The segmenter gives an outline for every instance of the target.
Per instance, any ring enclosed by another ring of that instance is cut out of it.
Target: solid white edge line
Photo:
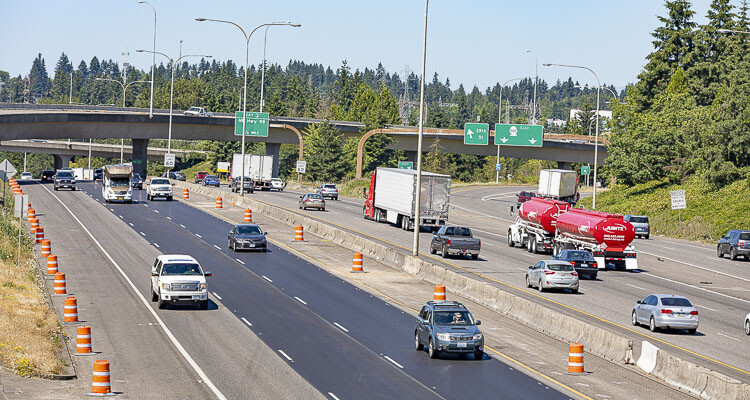
[[[300,298],[296,296],[294,298],[300,302],[301,303],[305,305],[307,305],[307,303],[303,300]]]
[[[283,350],[279,349],[278,348],[278,352],[289,361],[292,362],[293,362],[292,358],[287,355]]]
[[[349,331],[349,330],[343,327],[343,326],[336,322],[332,323],[343,331],[348,333]]]
[[[336,395],[331,392],[328,392],[328,394],[332,399],[336,400],[340,400]]]
[[[251,327],[253,326],[252,323],[249,322],[245,317],[241,317],[241,320],[249,326]]]
[[[268,281],[269,282],[273,283],[273,280],[272,280],[264,275],[262,275],[262,278]]]
[[[222,297],[217,294],[216,292],[212,292],[212,293],[217,299],[222,300]]]
[[[386,355],[383,357],[398,367],[402,369],[404,368],[403,366],[394,360],[389,357],[389,356]]]
[[[213,383],[200,367],[193,359],[167,326],[140,291],[137,288],[129,277],[119,265],[104,248],[88,229],[69,208],[65,203],[64,203],[46,187],[42,186],[45,190],[57,200],[69,213],[83,229],[106,257],[113,265],[130,286],[132,290],[152,315],[170,340],[185,359],[208,387],[219,399],[224,400],[228,399],[223,394]]]

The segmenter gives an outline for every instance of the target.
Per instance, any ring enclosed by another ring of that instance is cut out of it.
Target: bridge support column
[[[55,154],[53,155],[54,163],[54,167],[55,169],[59,169],[67,167],[69,167],[69,164],[73,157],[74,156],[68,155],[61,155]]]
[[[418,152],[416,151],[406,151],[407,161],[410,161],[414,163],[414,167],[416,168],[417,156]]]
[[[272,155],[273,157],[272,177],[275,178],[279,177],[279,165],[280,149],[281,143],[265,143],[266,155]]]
[[[557,162],[558,166],[558,169],[571,170],[572,168],[572,162],[565,162],[559,161]]]
[[[146,177],[148,157],[147,156],[147,151],[149,139],[132,139],[132,156],[133,172],[140,173],[143,178]]]

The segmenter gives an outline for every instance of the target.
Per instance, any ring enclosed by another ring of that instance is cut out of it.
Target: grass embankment
[[[656,181],[629,187],[617,185],[608,191],[597,193],[597,209],[613,213],[647,215],[650,219],[652,232],[664,236],[714,243],[730,229],[750,229],[750,179],[741,180],[718,190],[713,190],[696,176],[683,184],[673,185],[663,181]],[[686,190],[687,209],[682,210],[682,229],[678,219],[678,210],[671,210],[670,190]],[[587,208],[591,207],[591,198],[581,199],[580,204]]]
[[[59,320],[48,303],[48,299],[37,278],[35,261],[31,243],[22,231],[20,266],[17,266],[18,236],[18,218],[12,218],[12,213],[0,219],[0,363],[21,376],[48,376],[63,372],[63,362],[57,357],[62,344],[59,340],[60,326]],[[8,201],[12,211],[12,201]]]

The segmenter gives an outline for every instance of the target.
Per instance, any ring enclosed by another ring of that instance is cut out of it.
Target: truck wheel
[[[515,242],[513,241],[511,231],[508,231],[507,239],[509,248],[510,247],[514,247],[515,246]]]
[[[432,245],[431,243],[430,246],[429,250],[430,254],[436,254],[436,250]]]
[[[158,295],[158,308],[160,309],[164,309],[166,308],[166,304],[165,303],[162,299],[160,295]]]
[[[381,214],[379,210],[375,210],[374,212],[374,216],[375,222],[380,223],[381,221]]]
[[[531,253],[532,251],[532,245],[531,240],[532,242],[532,237],[528,237],[527,240],[526,244],[526,248],[527,252]]]
[[[531,253],[535,254],[539,251],[537,251],[537,246],[536,237],[532,237],[531,240]]]
[[[723,258],[723,254],[720,247],[717,246],[717,257],[719,258]]]
[[[151,293],[151,300],[152,302],[156,302],[158,300],[158,296],[157,293],[152,290]]]
[[[441,254],[442,258],[447,258],[448,254],[447,249],[445,245],[443,245],[442,248]]]

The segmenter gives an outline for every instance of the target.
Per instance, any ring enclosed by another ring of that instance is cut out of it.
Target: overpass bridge
[[[149,117],[147,109],[66,105],[0,104],[0,140],[29,139],[45,139],[49,140],[75,138],[124,138],[132,140],[132,159],[145,173],[146,164],[138,163],[146,160],[149,154],[148,143],[149,139],[168,139],[169,110],[154,110],[153,118]],[[522,147],[500,146],[500,155],[506,157],[555,161],[563,168],[569,168],[571,163],[593,163],[595,145],[581,136],[554,135],[546,134],[543,147]],[[240,137],[234,135],[234,114],[216,113],[210,118],[183,116],[181,111],[173,111],[172,139],[240,141]],[[303,137],[301,131],[310,125],[325,121],[317,119],[284,117],[270,117],[269,137],[246,137],[246,141],[266,143],[266,153],[275,156],[274,175],[278,175],[278,164],[280,145],[284,143],[299,145],[299,160],[303,159]],[[416,159],[417,141],[417,127],[395,126],[362,134],[363,123],[345,121],[330,121],[346,138],[355,137],[360,140],[360,157],[363,140],[375,133],[384,133],[395,140],[388,148],[404,150],[410,159]],[[494,145],[480,146],[463,144],[463,131],[437,129],[426,129],[422,148],[427,151],[437,144],[442,152],[495,156],[498,150]],[[599,164],[603,163],[607,156],[607,146],[599,143]]]

